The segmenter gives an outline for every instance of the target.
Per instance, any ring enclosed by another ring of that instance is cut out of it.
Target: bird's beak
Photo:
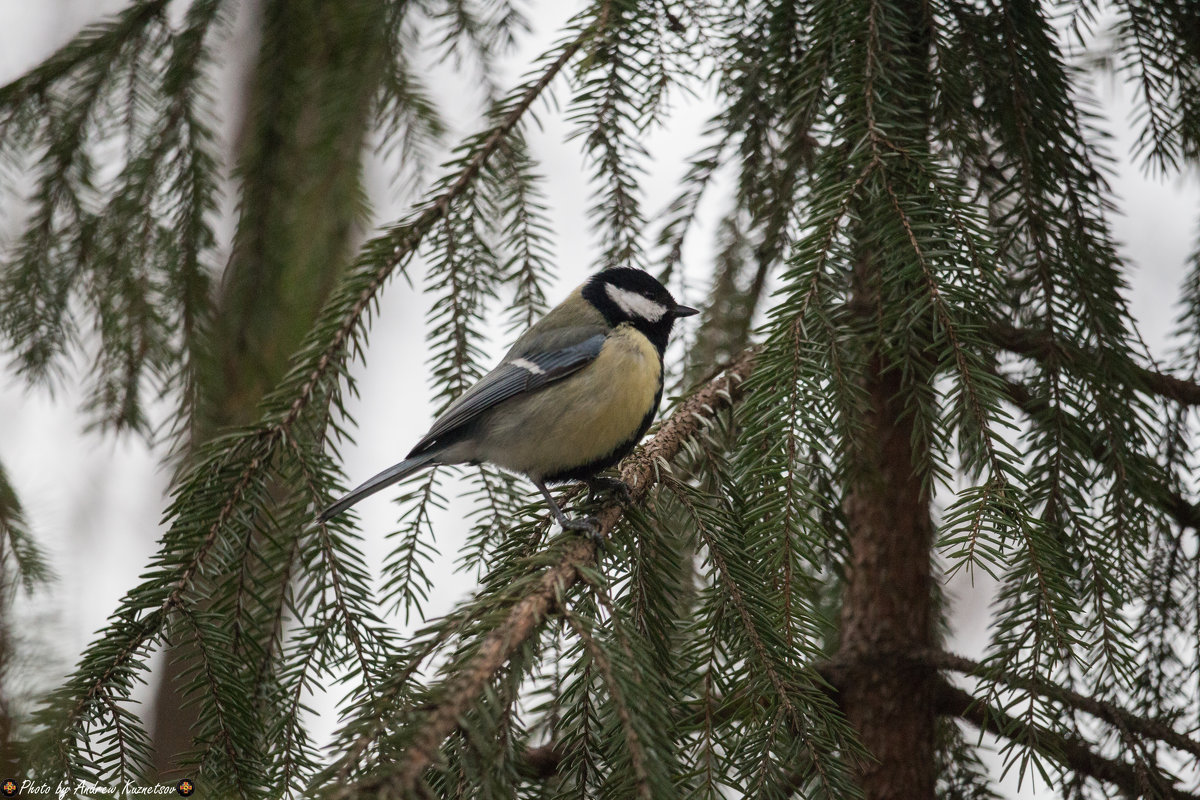
[[[691,316],[699,313],[699,310],[694,308],[682,305],[676,305],[671,312],[673,318],[679,318]]]

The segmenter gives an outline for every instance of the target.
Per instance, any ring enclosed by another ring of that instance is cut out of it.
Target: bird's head
[[[610,325],[615,326],[624,322],[630,323],[648,337],[661,353],[665,348],[675,320],[698,313],[697,309],[678,304],[667,289],[650,274],[640,269],[625,267],[605,269],[592,276],[584,286],[583,296],[601,312]]]

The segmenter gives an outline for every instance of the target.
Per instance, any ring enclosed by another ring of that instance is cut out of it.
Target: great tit
[[[614,484],[595,476],[627,455],[642,438],[655,416],[663,391],[663,354],[676,319],[696,314],[697,310],[677,303],[666,288],[644,270],[621,267],[598,272],[523,334],[496,367],[455,400],[442,414],[404,460],[373,477],[321,512],[318,521],[325,522],[364,498],[424,468],[435,465],[486,462],[529,477],[545,498],[556,521],[565,529],[589,530],[591,521],[567,519],[546,486],[579,479],[594,489]]]

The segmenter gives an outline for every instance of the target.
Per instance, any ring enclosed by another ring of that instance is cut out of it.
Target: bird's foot
[[[570,531],[585,532],[594,534],[598,532],[600,527],[598,521],[593,517],[584,517],[572,518],[562,517],[559,522],[564,531]]]
[[[605,541],[599,521],[594,517],[587,517],[569,518],[563,517],[559,522],[564,531],[574,531],[587,536],[597,547],[601,552],[606,549]]]
[[[619,502],[623,505],[631,505],[633,501],[630,486],[624,481],[618,478],[602,477],[594,477],[586,481],[590,494],[594,496],[605,492],[615,494]]]

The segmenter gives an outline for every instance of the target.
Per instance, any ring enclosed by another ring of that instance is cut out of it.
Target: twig
[[[1200,530],[1200,507],[1190,501],[1179,492],[1163,485],[1159,495],[1151,499],[1182,527]],[[1050,410],[1050,404],[1045,398],[1034,396],[1024,384],[1006,377],[1002,377],[1006,393],[1011,401],[1028,415],[1035,416]],[[1105,454],[1107,447],[1097,436],[1091,443],[1093,457],[1099,459]],[[1089,427],[1071,415],[1070,420],[1082,431],[1091,431]],[[1154,469],[1161,469],[1147,457],[1145,461],[1147,467]],[[1065,419],[1070,413],[1060,408],[1054,411]],[[1143,457],[1135,455],[1140,461]]]
[[[9,108],[31,96],[44,94],[52,84],[88,60],[122,45],[129,36],[154,19],[163,15],[170,0],[150,0],[125,9],[110,19],[116,20],[110,27],[105,28],[103,23],[92,26],[79,33],[36,68],[7,84],[0,86],[0,111]]]
[[[1081,742],[1040,728],[1032,729],[1028,725],[983,704],[976,697],[942,680],[935,690],[941,714],[960,717],[981,729],[1005,738],[1038,742],[1039,751],[1084,774],[1122,786],[1140,785],[1136,767],[1099,756]],[[967,658],[935,649],[913,654],[891,654],[886,660],[893,666],[905,663],[968,674],[1047,696],[1132,732],[1164,742],[1182,751],[1200,755],[1200,744],[1159,722],[1145,719],[1112,704],[1082,695],[1047,681],[1033,680],[1007,673],[988,672],[986,667]],[[556,774],[563,754],[555,742],[526,750],[522,764],[524,773],[535,779],[546,779]],[[816,670],[826,682],[834,698],[855,679],[857,663],[840,659],[834,659],[817,666]],[[715,704],[723,710],[720,722],[738,724],[729,714],[732,704],[722,700]],[[705,713],[698,702],[681,706],[682,714],[696,716]],[[1171,797],[1197,798],[1191,794],[1169,789]]]
[[[564,610],[563,617],[583,643],[592,660],[598,667],[616,707],[619,720],[629,749],[639,797],[652,797],[645,766],[646,757],[634,726],[627,702],[616,679],[611,663],[579,618],[572,611]]]

